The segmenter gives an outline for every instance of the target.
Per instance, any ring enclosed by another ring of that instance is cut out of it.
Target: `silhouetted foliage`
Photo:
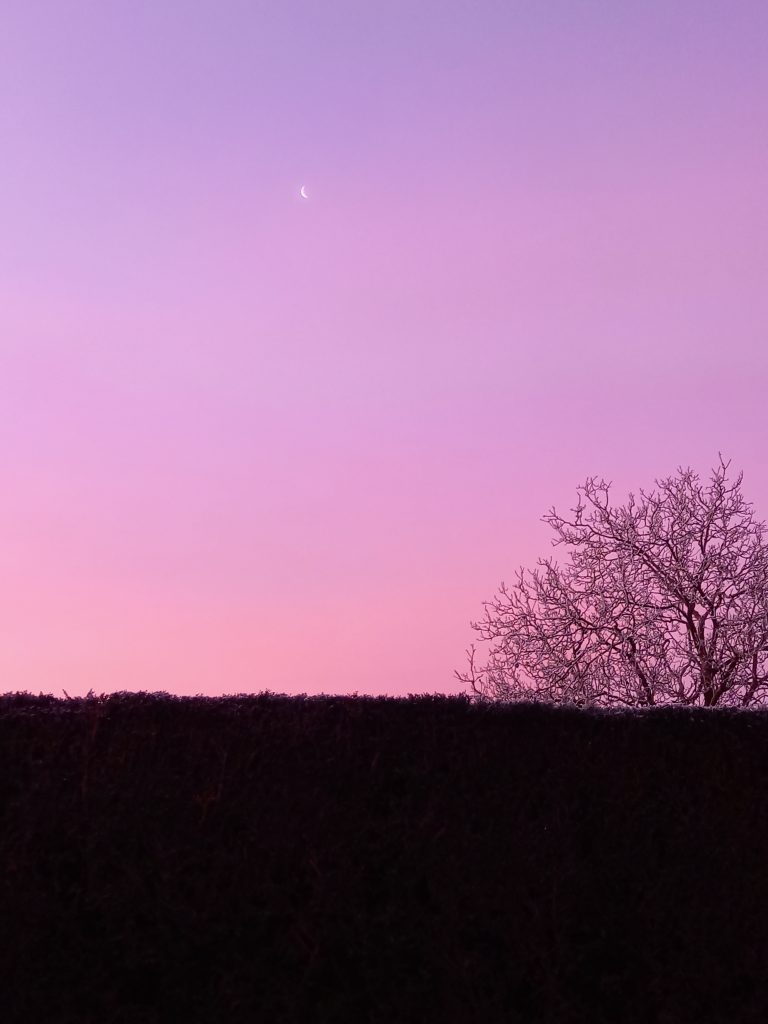
[[[728,464],[721,459],[706,490],[692,471],[678,468],[678,477],[656,481],[662,492],[641,493],[638,504],[630,491],[628,505],[610,509],[607,483],[591,478],[580,488],[593,510],[584,520],[581,497],[570,521],[554,511],[543,517],[558,533],[554,546],[563,543],[575,548],[566,567],[541,559],[528,582],[522,569],[512,590],[502,582],[497,598],[485,603],[485,621],[470,623],[491,646],[486,666],[475,667],[475,645],[468,650],[469,672],[456,674],[481,701],[521,699],[592,706],[702,705],[751,706],[765,703],[768,687],[768,547],[763,543],[764,523],[754,522],[750,504],[740,496],[741,472],[733,485],[726,486]]]
[[[436,694],[405,699],[241,694],[213,699],[126,692],[66,700],[25,694],[0,695],[0,1018],[3,1024],[252,1024],[264,1021],[285,1024],[762,1024],[768,1021],[768,832],[768,710],[727,708],[580,709],[529,703],[484,703]]]

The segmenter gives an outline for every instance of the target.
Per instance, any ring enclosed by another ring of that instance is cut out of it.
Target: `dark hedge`
[[[0,950],[0,1019],[6,1024],[258,1022],[441,1022],[715,1024],[768,1021],[768,711],[656,709],[639,712],[606,712],[534,704],[480,705],[463,698],[286,697],[267,694],[208,699],[141,693],[74,700],[15,693],[0,697],[0,863],[2,871]]]

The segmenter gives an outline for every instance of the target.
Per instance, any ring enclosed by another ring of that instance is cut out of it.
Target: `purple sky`
[[[768,519],[764,442],[768,412],[768,6],[763,0],[654,2],[287,0],[5,0],[0,15],[0,676],[2,688],[54,694],[160,689],[179,694],[463,692],[453,675],[474,635],[468,624],[515,569],[555,553],[544,513],[571,509],[586,475],[611,479],[613,504],[688,465],[707,480],[721,450],[759,519]]]

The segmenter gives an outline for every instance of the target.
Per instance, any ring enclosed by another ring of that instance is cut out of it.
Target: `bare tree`
[[[608,484],[590,477],[580,490],[593,509],[585,521],[581,496],[570,521],[552,512],[542,518],[558,532],[552,546],[564,543],[575,549],[566,568],[540,558],[528,582],[521,569],[512,591],[502,582],[498,595],[485,606],[485,621],[470,623],[491,646],[486,666],[475,667],[475,644],[467,651],[470,671],[454,675],[469,685],[480,700],[531,700],[599,706],[695,705],[742,706],[765,704],[768,691],[768,549],[762,539],[766,524],[754,522],[750,506],[739,493],[743,472],[732,486],[726,485],[728,463],[721,461],[705,491],[689,468],[657,483],[661,493],[641,491],[638,505],[630,492],[628,505],[613,509],[608,506]]]

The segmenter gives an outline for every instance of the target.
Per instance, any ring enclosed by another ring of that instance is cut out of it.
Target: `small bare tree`
[[[762,542],[765,524],[753,522],[751,507],[739,494],[743,472],[732,486],[726,486],[727,463],[721,458],[705,491],[689,468],[658,483],[661,493],[644,494],[638,505],[630,492],[628,506],[610,509],[607,483],[589,477],[581,490],[593,509],[585,522],[581,496],[571,521],[560,517],[554,509],[545,517],[559,535],[552,543],[572,546],[571,564],[564,568],[541,558],[527,582],[521,569],[512,591],[502,582],[497,598],[485,604],[485,621],[470,623],[492,647],[485,667],[476,669],[474,643],[468,651],[469,672],[454,674],[482,700],[536,700],[592,706],[639,706],[658,705],[747,706],[765,703],[768,690],[768,549]]]

